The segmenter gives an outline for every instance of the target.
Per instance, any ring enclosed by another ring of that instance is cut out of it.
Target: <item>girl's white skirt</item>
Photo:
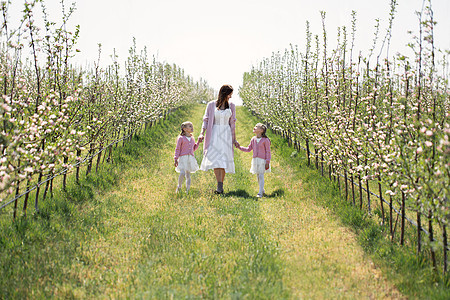
[[[258,157],[252,159],[250,171],[253,174],[260,174],[267,173],[271,172],[271,164],[269,164],[269,169],[266,170],[265,168],[266,160]]]
[[[177,173],[186,172],[194,173],[199,170],[199,167],[197,162],[194,156],[190,155],[183,155],[178,158],[178,165],[175,169]]]

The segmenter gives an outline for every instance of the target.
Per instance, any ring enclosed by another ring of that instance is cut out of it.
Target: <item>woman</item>
[[[233,92],[233,88],[229,85],[223,85],[220,90],[216,101],[209,102],[206,108],[203,120],[202,132],[200,136],[202,140],[204,136],[204,145],[203,158],[200,169],[206,171],[213,168],[217,182],[217,188],[214,193],[223,194],[223,183],[226,173],[235,173],[234,158],[234,149],[232,145],[236,143],[235,134],[236,111],[234,103],[229,102]],[[206,137],[204,135],[206,130]]]

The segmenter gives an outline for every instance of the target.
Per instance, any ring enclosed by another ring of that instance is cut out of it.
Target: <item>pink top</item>
[[[216,101],[210,101],[207,105],[203,119],[203,124],[202,128],[206,128],[206,133],[204,141],[204,145],[203,149],[207,150],[210,142],[212,130],[214,123],[214,119],[216,107]],[[232,142],[236,141],[235,140],[235,133],[236,113],[235,104],[230,102],[229,101],[229,106],[231,110],[232,114],[230,118],[229,123],[231,128],[232,138]]]
[[[191,137],[190,142],[189,140],[186,136],[182,136],[180,135],[177,140],[177,143],[175,151],[174,160],[179,160],[177,159],[181,156],[188,155],[194,155],[194,151],[198,149],[199,145],[199,142],[195,143],[194,137]]]
[[[271,143],[269,139],[270,138],[265,138],[263,137],[258,143],[256,137],[253,137],[248,147],[244,147],[240,146],[238,147],[241,151],[248,152],[252,151],[253,149],[253,158],[257,158],[256,157],[260,158],[265,159],[267,163],[270,163],[271,155],[270,145]]]

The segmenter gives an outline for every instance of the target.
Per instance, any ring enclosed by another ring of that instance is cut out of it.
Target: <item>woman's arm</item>
[[[203,141],[204,135],[206,131],[208,126],[209,116],[209,108],[211,104],[209,103],[206,107],[204,116],[203,117],[203,122],[202,129],[201,133],[199,137],[201,141]]]
[[[206,107],[205,112],[203,118],[202,135],[203,135],[206,130],[208,126],[209,116],[209,110],[211,103],[209,103]]]
[[[236,142],[235,130],[236,116],[236,108],[234,103],[229,103],[232,114],[229,120],[229,124],[231,129],[232,137],[232,141],[234,145]]]

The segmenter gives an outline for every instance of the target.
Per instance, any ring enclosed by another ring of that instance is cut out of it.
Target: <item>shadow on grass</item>
[[[246,191],[241,189],[238,189],[240,190],[232,191],[228,192],[223,194],[224,197],[234,197],[247,198],[245,199],[252,198],[256,198],[252,196]]]
[[[225,197],[236,197],[248,199],[253,199],[257,200],[259,199],[255,196],[250,195],[246,190],[240,189],[239,190],[231,191],[222,195]],[[264,198],[273,198],[283,196],[285,192],[284,191],[283,189],[278,189],[269,194],[265,195]]]
[[[274,198],[283,196],[285,192],[283,189],[278,189],[274,191],[270,194],[265,195],[264,197],[267,198]]]

